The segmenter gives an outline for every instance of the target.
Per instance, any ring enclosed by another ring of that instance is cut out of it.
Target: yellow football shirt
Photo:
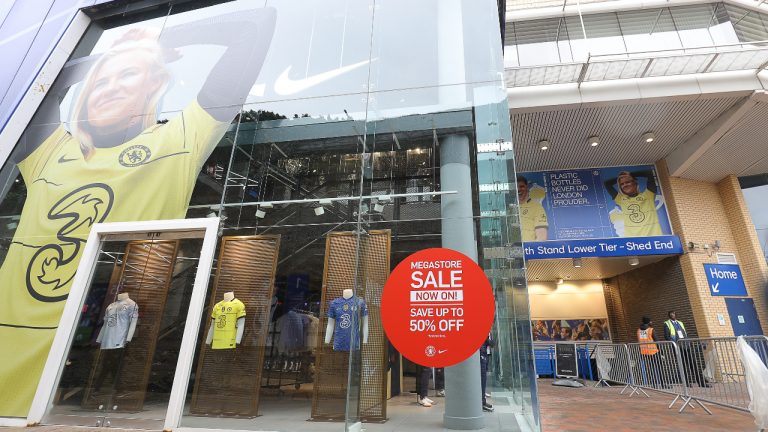
[[[548,228],[548,221],[546,213],[543,207],[539,201],[529,199],[525,202],[520,204],[519,210],[522,235],[522,241],[525,242],[536,241],[535,230],[537,228]]]
[[[90,229],[93,223],[184,218],[195,182],[202,165],[225,132],[230,123],[214,120],[196,101],[167,123],[153,126],[121,145],[109,148],[97,148],[89,160],[85,160],[76,139],[61,126],[18,165],[27,187],[27,194],[16,231],[0,270],[0,347],[14,347],[14,349],[0,349],[0,416],[26,416],[37,385],[36,377],[41,373]],[[25,385],[19,385],[18,376],[26,376]]]
[[[245,306],[238,298],[231,301],[222,300],[214,306],[211,317],[214,321],[214,328],[212,344],[212,349],[231,349],[236,348],[237,324],[237,320],[246,315]]]
[[[655,194],[651,191],[647,189],[632,198],[620,192],[614,200],[620,208],[622,212],[624,224],[624,237],[632,237],[661,236],[662,232],[656,209],[655,200]]]

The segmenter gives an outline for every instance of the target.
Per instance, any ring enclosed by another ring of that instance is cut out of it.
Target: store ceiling
[[[681,173],[681,177],[690,178],[713,182],[719,180],[727,174],[732,173],[738,176],[745,176],[761,174],[768,172],[768,102],[759,102],[751,108],[747,114],[737,120],[736,124],[728,130],[687,169]]]
[[[517,168],[521,172],[626,165],[651,164],[663,158],[698,131],[739,101],[740,97],[646,103],[630,103],[595,106],[583,106],[576,108],[522,113],[513,111],[511,116]],[[653,131],[656,135],[654,142],[647,144],[641,140],[642,133]],[[590,147],[587,142],[588,137],[597,135],[601,138],[601,144],[596,147]],[[549,150],[542,151],[538,143],[542,138],[550,141]]]
[[[573,259],[527,260],[528,281],[555,281],[561,278],[565,280],[589,280],[609,278],[662,260],[673,255],[662,255],[660,256],[639,256],[639,264],[635,266],[630,266],[628,257],[582,258],[582,267],[578,268],[573,267]]]
[[[749,109],[735,117],[729,114],[731,107],[749,100],[745,97],[734,97],[731,93],[730,97],[656,101],[651,103],[586,104],[575,108],[529,112],[513,110],[511,116],[518,172],[628,165],[649,164],[664,159],[686,147],[691,149],[683,159],[687,163],[676,171],[673,175],[696,180],[715,182],[730,174],[741,176],[768,173],[768,98],[758,98]],[[653,131],[657,138],[651,143],[646,143],[641,139],[642,133]],[[586,142],[590,136],[600,136],[601,144],[591,148]],[[722,122],[710,136],[695,135]],[[542,138],[550,141],[549,150],[542,151],[538,143]],[[677,169],[671,163],[670,170]]]

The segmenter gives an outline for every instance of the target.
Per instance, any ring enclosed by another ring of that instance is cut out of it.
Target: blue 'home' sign
[[[709,285],[710,292],[712,296],[748,296],[742,274],[738,265],[730,264],[704,264],[704,268]]]

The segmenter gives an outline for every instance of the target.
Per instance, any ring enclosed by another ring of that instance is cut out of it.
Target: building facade
[[[47,1],[46,8],[15,1],[1,9],[0,46],[12,64],[3,80],[0,191],[0,345],[0,415],[2,424],[71,424],[180,430],[371,430],[443,429],[540,430],[534,352],[551,341],[634,341],[636,327],[646,315],[660,326],[672,309],[696,338],[765,333],[768,327],[768,273],[758,217],[768,159],[765,137],[768,51],[768,6],[748,0],[702,1],[398,1]],[[437,246],[458,250],[482,265],[496,300],[489,348],[446,370],[428,370],[408,360],[388,343],[381,324],[381,296],[390,272],[410,254]],[[414,392],[426,393],[434,405],[427,408]]]
[[[500,13],[496,2],[212,2],[50,2],[47,12],[18,1],[6,11],[8,31],[46,55],[19,53],[20,67],[8,86],[8,119],[3,130],[2,341],[1,415],[7,424],[73,424],[156,429],[327,430],[396,429],[416,419],[426,427],[477,428],[537,427],[538,422],[523,257],[505,254],[520,228],[509,220],[517,202],[513,189],[479,187],[483,184],[511,184],[515,174],[503,70]],[[495,300],[492,358],[477,353],[458,365],[431,373],[404,358],[385,340],[380,315],[382,289],[392,268],[413,252],[441,246],[459,250],[480,264],[491,281]],[[444,379],[445,398],[430,407],[415,402],[414,375],[429,373]],[[480,363],[491,391],[505,409],[484,413]],[[12,94],[28,78],[25,92]],[[210,221],[217,222],[210,242]]]

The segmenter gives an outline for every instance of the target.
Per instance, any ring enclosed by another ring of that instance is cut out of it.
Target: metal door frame
[[[208,284],[217,242],[220,218],[184,219],[151,221],[100,223],[93,225],[89,235],[49,353],[27,419],[27,424],[39,424],[53,405],[53,400],[76,328],[80,318],[81,312],[90,284],[102,241],[122,238],[130,239],[133,234],[150,233],[154,239],[165,233],[172,234],[188,231],[202,231],[203,242],[189,306],[188,314],[165,418],[164,429],[169,430],[175,428],[179,423],[183,408],[196,345],[197,330],[200,326]]]

